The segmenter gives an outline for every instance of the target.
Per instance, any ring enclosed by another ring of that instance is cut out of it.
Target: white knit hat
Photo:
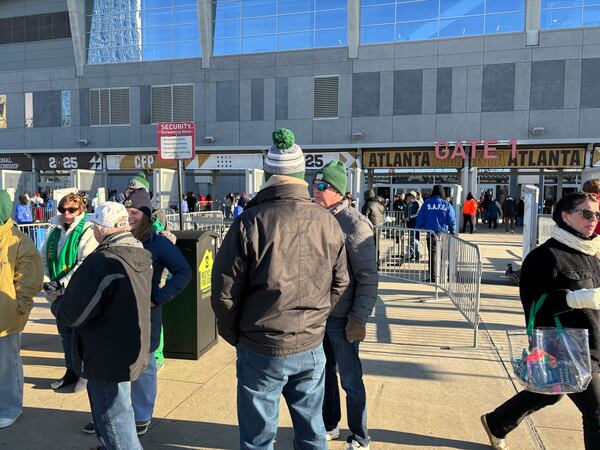
[[[283,128],[276,130],[273,134],[273,144],[268,152],[264,162],[264,170],[270,174],[287,175],[299,173],[305,171],[305,159],[301,147],[296,144],[294,135],[291,130]]]

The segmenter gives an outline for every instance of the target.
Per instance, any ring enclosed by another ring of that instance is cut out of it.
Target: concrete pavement
[[[516,260],[520,254],[520,235],[480,232],[466,237],[481,246],[484,262],[484,279],[494,279],[496,284],[482,284],[481,316],[483,320],[477,349],[471,349],[473,331],[447,297],[434,301],[432,288],[385,279],[381,281],[376,311],[369,324],[367,338],[361,347],[369,405],[369,422],[374,449],[426,449],[430,448],[475,449],[490,448],[478,418],[482,413],[490,410],[516,392],[507,364],[505,331],[523,326],[523,317],[516,286],[499,285],[507,261]],[[238,449],[238,437],[235,398],[235,351],[222,341],[198,362],[169,360],[160,375],[158,401],[151,430],[141,441],[145,449]],[[89,419],[89,408],[86,394],[58,394],[49,389],[49,383],[63,374],[60,342],[47,303],[39,298],[23,337],[23,358],[25,365],[25,412],[16,424],[0,433],[0,449],[46,449],[51,450],[86,449],[96,445],[95,437],[82,434],[81,429]],[[508,442],[512,449],[583,449],[580,414],[566,398],[558,404],[538,413],[509,435]],[[276,449],[292,449],[293,435],[289,414],[283,402]],[[330,444],[330,449],[343,450],[343,441],[337,441]],[[343,438],[348,434],[344,417],[341,424]]]

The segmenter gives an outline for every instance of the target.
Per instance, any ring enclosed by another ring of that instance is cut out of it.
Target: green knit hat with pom
[[[304,180],[305,164],[304,156],[300,146],[295,143],[295,137],[292,131],[288,129],[282,128],[275,131],[272,136],[273,143],[264,161],[264,169],[267,174],[283,175],[290,176]]]

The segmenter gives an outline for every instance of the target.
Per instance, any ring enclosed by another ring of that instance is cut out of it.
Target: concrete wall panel
[[[530,106],[531,110],[544,110],[561,108],[564,106],[565,60],[556,60],[554,61],[540,61],[532,63],[531,72],[531,83]]]
[[[437,70],[436,89],[436,114],[447,114],[452,112],[452,93],[453,83],[452,68],[441,68]]]
[[[216,122],[224,122],[239,121],[240,117],[240,85],[238,81],[216,81]]]
[[[380,109],[380,88],[381,81],[379,72],[368,72],[364,73],[357,73],[353,75],[352,90],[352,116],[357,117],[361,117],[378,116]]]
[[[485,66],[483,70],[483,81],[481,111],[486,112],[510,111],[514,110],[515,74],[515,64],[496,64]]]

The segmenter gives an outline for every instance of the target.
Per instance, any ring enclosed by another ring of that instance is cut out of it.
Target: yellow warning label
[[[211,276],[214,259],[213,258],[213,252],[207,249],[204,254],[199,266],[200,288],[201,291],[211,290]]]

